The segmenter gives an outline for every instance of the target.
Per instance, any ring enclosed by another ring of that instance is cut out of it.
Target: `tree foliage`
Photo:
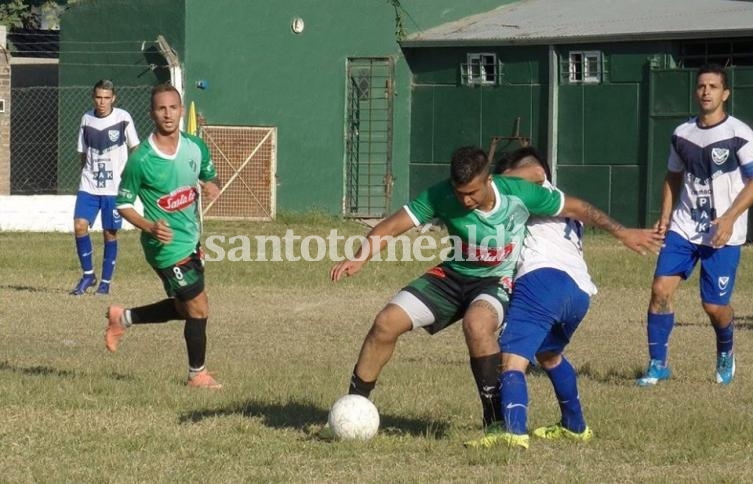
[[[66,8],[80,0],[5,0],[0,2],[0,25],[4,25],[10,29],[14,28],[18,29],[23,28],[30,29],[34,29],[42,27],[44,18],[49,23],[49,16],[54,17],[53,24],[57,24],[57,16]]]

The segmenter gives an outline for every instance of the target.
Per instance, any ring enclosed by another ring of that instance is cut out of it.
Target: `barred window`
[[[498,67],[496,54],[490,53],[469,53],[467,56],[467,63],[461,65],[461,76],[464,85],[496,85],[498,77]]]
[[[571,83],[600,83],[602,79],[603,68],[601,51],[570,51],[568,56],[567,67],[567,80]]]

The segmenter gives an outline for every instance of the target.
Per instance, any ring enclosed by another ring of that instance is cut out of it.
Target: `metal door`
[[[344,216],[366,218],[377,218],[386,216],[389,211],[393,181],[392,175],[393,101],[393,62],[391,58],[350,58],[347,62],[347,91]]]

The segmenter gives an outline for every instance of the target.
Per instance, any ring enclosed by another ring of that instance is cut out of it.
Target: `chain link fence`
[[[77,147],[78,132],[82,114],[92,107],[92,85],[71,87],[40,87],[12,88],[11,93],[11,194],[75,194],[78,189],[81,169]],[[117,87],[116,106],[129,111],[134,121],[139,137],[143,140],[152,129],[153,124],[149,116],[149,105],[151,86]]]

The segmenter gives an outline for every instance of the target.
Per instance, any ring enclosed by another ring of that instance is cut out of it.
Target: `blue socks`
[[[545,370],[552,384],[561,410],[562,418],[561,423],[563,427],[576,433],[580,433],[585,431],[586,427],[579,398],[577,387],[577,375],[573,367],[563,355],[561,363],[557,366],[549,370]]]
[[[110,241],[105,241],[104,246],[104,251],[101,282],[109,283],[114,272],[118,248],[117,240]]]
[[[717,354],[724,352],[729,353],[733,351],[733,346],[734,320],[725,328],[720,328],[716,326],[713,326],[714,330],[716,334],[716,338]]]
[[[648,312],[647,329],[649,353],[651,359],[661,361],[665,366],[667,361],[668,347],[668,342],[674,323],[674,313],[662,314],[656,314]]]
[[[500,395],[502,410],[507,431],[513,434],[521,435],[527,433],[527,415],[528,395],[526,382],[524,373],[519,371],[505,371],[500,376]]]
[[[88,233],[81,237],[76,237],[76,248],[81,267],[85,275],[86,274],[93,274],[93,264],[92,257],[93,249],[91,239]]]

